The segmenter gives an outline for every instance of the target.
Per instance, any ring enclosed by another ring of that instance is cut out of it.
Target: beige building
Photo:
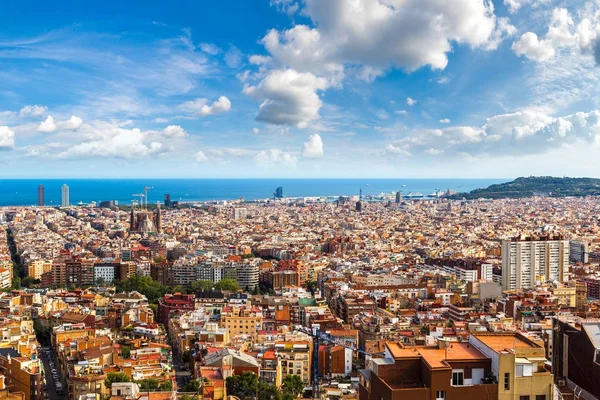
[[[263,316],[261,312],[256,310],[250,309],[243,307],[236,307],[230,310],[224,309],[221,315],[221,321],[222,327],[226,328],[230,338],[244,335],[248,337],[256,338],[258,331],[262,329]]]
[[[305,383],[311,383],[311,367],[312,345],[312,341],[278,341],[275,345],[277,356],[281,364],[281,379],[283,380],[288,375],[299,375]]]
[[[51,271],[52,267],[52,262],[44,260],[36,260],[29,263],[28,268],[28,276],[32,277],[35,279],[41,279],[43,273]]]
[[[538,400],[551,400],[553,395],[553,375],[545,367],[546,360],[544,348],[520,334],[513,332],[500,332],[496,333],[482,332],[480,333],[472,333],[469,339],[469,343],[492,360],[492,374],[498,379],[498,400],[521,400],[525,399]]]

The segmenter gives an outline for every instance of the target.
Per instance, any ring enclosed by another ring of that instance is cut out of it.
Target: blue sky
[[[304,0],[227,1],[61,2],[59,6],[45,2],[4,1],[0,15],[0,158],[3,163],[0,178],[39,177],[501,177],[536,175],[598,176],[600,132],[600,5],[599,1],[511,0]]]

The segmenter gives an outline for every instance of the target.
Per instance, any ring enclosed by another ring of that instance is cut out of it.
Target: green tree
[[[200,382],[197,380],[195,379],[190,381],[184,386],[182,391],[185,392],[191,392],[195,393],[198,392],[200,386]]]
[[[35,277],[29,276],[25,276],[21,281],[21,285],[28,288],[33,286],[35,285],[39,285],[40,282],[42,282],[38,279],[33,278]]]
[[[282,400],[283,397],[281,392],[275,386],[267,384],[261,381],[258,386],[258,400]]]
[[[248,400],[256,398],[258,387],[258,382],[257,375],[252,372],[247,371],[240,375],[234,375],[226,379],[226,389],[228,395],[236,396],[243,400]]]
[[[123,345],[121,346],[120,357],[124,359],[129,359],[131,355],[131,348],[128,346]]]
[[[35,334],[36,334],[37,339],[40,344],[46,345],[50,344],[51,335],[51,331],[49,328],[45,327],[40,323],[39,319],[35,319],[33,325]]]
[[[172,381],[168,380],[161,383],[158,388],[161,391],[172,391],[173,389],[173,385]]]
[[[109,388],[111,387],[112,383],[119,382],[131,382],[131,378],[127,375],[121,372],[109,372],[106,379],[105,380],[105,386]]]
[[[206,280],[201,280],[193,282],[190,286],[190,288],[193,292],[200,291],[206,291],[210,290],[215,286],[214,282]]]
[[[144,379],[137,382],[141,391],[145,391],[156,390],[159,388],[159,384],[158,380],[154,379]]]
[[[317,282],[310,280],[308,281],[306,281],[304,285],[305,289],[309,291],[313,297],[318,287]]]
[[[282,385],[282,391],[285,396],[290,396],[294,398],[299,397],[302,393],[304,389],[304,383],[299,375],[287,375],[283,380]]]
[[[227,279],[222,279],[222,280],[215,284],[215,289],[219,290],[230,291],[237,291],[240,289],[239,284],[235,281],[231,279],[225,278]]]

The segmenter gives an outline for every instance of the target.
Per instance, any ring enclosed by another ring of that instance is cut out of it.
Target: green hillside
[[[546,177],[520,177],[511,182],[492,185],[484,189],[477,189],[467,193],[457,193],[449,198],[460,199],[464,198],[469,199],[485,198],[488,199],[513,198],[521,198],[530,197],[536,195],[542,195],[556,197],[575,196],[600,195],[600,179],[592,178]]]

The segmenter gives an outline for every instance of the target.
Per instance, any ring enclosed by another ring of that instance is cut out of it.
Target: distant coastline
[[[37,189],[40,184],[44,186],[46,206],[59,206],[61,201],[61,186],[66,183],[70,189],[70,204],[98,202],[112,200],[127,206],[137,197],[132,196],[142,192],[145,186],[151,187],[148,198],[149,204],[163,203],[165,194],[170,194],[172,200],[187,203],[239,199],[254,200],[271,198],[277,187],[281,186],[285,197],[359,196],[361,188],[364,196],[374,196],[384,193],[388,194],[402,190],[404,197],[411,193],[420,193],[426,196],[435,192],[449,190],[457,192],[470,191],[506,181],[506,179],[370,179],[365,178],[353,179],[228,179],[138,179],[0,179],[0,206],[32,206],[37,204]]]

